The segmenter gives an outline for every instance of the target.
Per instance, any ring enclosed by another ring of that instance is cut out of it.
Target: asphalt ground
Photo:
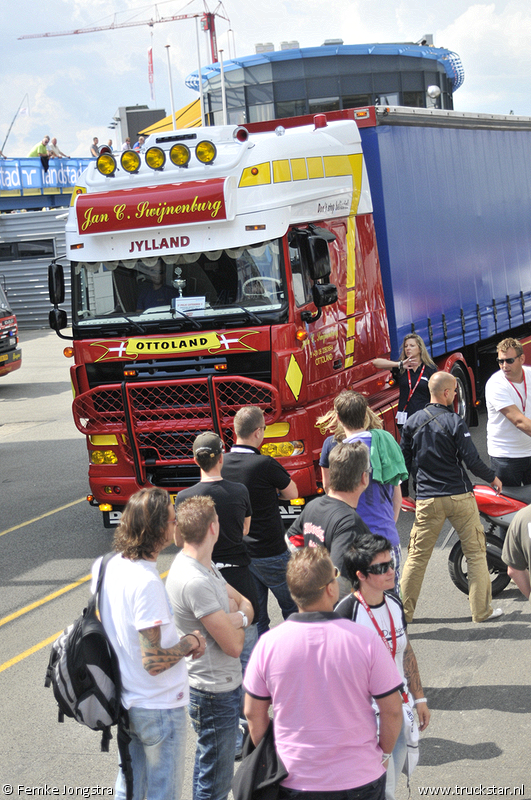
[[[75,428],[71,414],[71,394],[67,360],[61,355],[64,344],[51,331],[23,333],[23,368],[0,380],[0,693],[2,706],[0,744],[0,797],[109,795],[114,784],[117,756],[114,740],[109,754],[99,753],[99,735],[69,720],[59,726],[51,690],[42,687],[52,639],[79,614],[86,600],[92,561],[110,548],[112,533],[102,527],[100,515],[83,500],[88,489],[86,451],[83,437]],[[531,607],[511,584],[494,603],[505,611],[501,619],[481,624],[472,623],[467,598],[452,585],[447,568],[449,546],[441,549],[448,527],[442,532],[428,568],[415,619],[408,629],[432,714],[430,726],[421,737],[419,764],[412,778],[411,796],[511,796],[531,799],[528,750],[531,737],[531,700],[529,670]],[[191,776],[195,739],[191,730],[188,737],[184,800],[191,800]],[[485,417],[481,415],[479,428],[472,430],[473,439],[485,458]],[[402,513],[399,528],[403,549],[407,544],[413,515]],[[176,551],[166,551],[159,560],[160,572],[167,570]],[[405,779],[401,779],[397,800],[408,798]],[[282,620],[273,602],[270,611],[275,625]]]

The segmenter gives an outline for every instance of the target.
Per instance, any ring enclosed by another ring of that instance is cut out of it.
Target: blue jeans
[[[385,800],[395,800],[396,790],[399,778],[407,756],[407,743],[403,725],[389,760],[386,775]]]
[[[285,620],[291,614],[297,612],[297,608],[289,592],[286,581],[286,568],[291,554],[287,551],[277,556],[262,558],[253,558],[249,568],[255,579],[257,589],[259,605],[259,615],[256,621],[259,637],[269,629],[270,619],[268,613],[268,588],[272,591],[278,602]]]
[[[193,800],[227,800],[234,772],[234,761],[241,702],[241,687],[228,692],[212,693],[190,688],[190,698],[189,713],[194,729],[198,736],[193,775]]]
[[[491,456],[490,459],[492,468],[505,486],[517,486],[531,484],[531,457],[504,458]]]
[[[251,624],[245,631],[245,637],[243,649],[240,655],[240,661],[242,668],[242,675],[244,678],[246,668],[252,651],[258,639],[257,624]],[[242,692],[242,701],[236,747],[236,754],[239,758],[241,754],[243,743],[244,730],[247,730],[247,721],[243,712],[243,690]]]
[[[129,713],[131,741],[129,745],[134,779],[133,800],[180,800],[183,785],[186,747],[187,724],[185,707],[166,709],[150,709],[131,707]],[[118,800],[125,800],[126,796],[125,780],[120,769],[115,786],[115,795]]]
[[[301,791],[287,788],[280,786],[279,800],[384,800],[386,774],[383,774],[380,778],[373,782],[355,788],[337,791]]]

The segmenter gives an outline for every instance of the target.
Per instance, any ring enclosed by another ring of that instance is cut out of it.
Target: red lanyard
[[[371,609],[367,603],[361,592],[355,592],[355,596],[364,608],[370,619],[384,643],[388,649],[393,659],[395,658],[397,646],[396,631],[392,615],[388,607],[384,595],[384,599],[390,622],[390,626],[392,645],[389,642],[383,633],[377,622]]]
[[[387,602],[384,595],[384,601],[388,613],[391,635],[392,644],[391,646],[378,624],[371,609],[360,591],[353,593],[365,610],[377,631],[380,637],[390,653],[394,662],[397,648],[397,642],[396,631],[392,614],[387,605]],[[408,703],[409,700],[403,686],[401,691],[403,702]]]
[[[409,387],[409,394],[405,404],[403,410],[405,410],[407,406],[421,379],[425,369],[425,365],[423,364],[421,371],[419,375],[418,379],[412,388],[411,374],[411,370],[407,370],[407,374]]]
[[[523,398],[520,392],[514,383],[507,378],[508,381],[516,392],[522,404],[523,414],[525,415],[527,395],[527,391],[525,373],[523,371],[524,394]]]

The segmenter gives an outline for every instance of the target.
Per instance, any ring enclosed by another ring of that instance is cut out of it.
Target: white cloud
[[[46,133],[57,136],[62,150],[71,154],[88,155],[89,144],[95,134],[103,142],[118,135],[107,128],[118,106],[144,104],[152,106],[147,75],[147,50],[153,38],[156,104],[170,112],[166,44],[170,44],[175,105],[177,109],[197,96],[183,84],[187,75],[197,69],[195,21],[191,20],[126,28],[71,36],[17,40],[20,35],[111,24],[115,13],[117,22],[149,19],[155,12],[152,4],[139,5],[138,0],[49,0],[45,5],[29,0],[2,0],[0,7],[0,28],[2,35],[0,146],[24,94],[29,94],[31,117],[16,119],[6,150],[8,154],[22,156]],[[332,4],[316,0],[272,0],[261,5],[242,0],[224,0],[233,35],[229,33],[229,22],[217,17],[218,46],[223,47],[225,60],[235,54],[229,40],[235,39],[236,56],[252,54],[257,42],[271,41],[278,50],[281,41],[298,40],[301,46],[320,46],[327,38],[341,38],[347,43],[416,41],[425,33],[435,34],[435,44],[459,53],[465,67],[465,82],[453,99],[458,110],[531,114],[529,83],[531,56],[528,40],[531,27],[531,6],[523,0],[468,4],[462,0],[399,0],[382,0],[377,4],[370,0],[338,0]],[[184,13],[203,13],[203,4],[198,0],[185,4],[179,0],[164,0],[156,4],[161,17]],[[210,63],[208,40],[200,31],[202,65]],[[217,5],[209,0],[211,10]]]

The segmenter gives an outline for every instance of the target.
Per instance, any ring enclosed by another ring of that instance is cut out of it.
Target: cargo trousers
[[[403,568],[400,586],[406,621],[412,621],[427,566],[439,534],[446,519],[453,525],[461,541],[463,552],[467,560],[467,566],[469,586],[469,599],[473,622],[482,622],[492,615],[492,599],[491,584],[486,557],[485,535],[480,519],[476,501],[472,492],[464,494],[426,498],[417,498],[415,522],[411,531],[407,559]]]

